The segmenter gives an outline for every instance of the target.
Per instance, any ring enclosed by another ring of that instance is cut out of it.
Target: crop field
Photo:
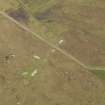
[[[104,19],[105,15],[104,11],[105,7],[105,2],[102,0],[86,0],[88,1],[82,0],[27,0],[0,0],[0,105],[104,105],[105,103],[105,46],[104,48],[105,40],[105,30]]]

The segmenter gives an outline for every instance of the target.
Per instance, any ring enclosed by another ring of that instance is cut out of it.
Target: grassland
[[[105,80],[105,71],[103,70],[96,70],[91,72],[93,72],[93,73],[97,75],[98,78]]]
[[[104,67],[105,63],[104,43],[105,45],[104,24],[104,6],[105,2],[101,0],[100,1],[96,0],[91,1],[89,0],[86,1],[82,0],[75,1],[71,0],[45,0],[41,1],[27,0],[9,0],[8,2],[5,0],[0,0],[0,11],[3,11],[13,18],[21,24],[29,28],[33,33],[32,33],[21,27],[6,17],[0,14],[0,105],[34,105],[88,105],[105,105],[105,82],[104,84],[105,75],[104,71],[101,67],[105,68]],[[84,68],[74,60],[60,51],[64,51],[67,55],[72,55],[81,62],[91,68],[95,71],[90,72],[89,69]],[[32,34],[35,33],[40,36],[44,39],[44,41]],[[34,56],[40,57],[40,59],[35,58]],[[63,44],[58,42],[63,40]],[[34,77],[31,73],[35,72]],[[97,70],[97,67],[102,69]],[[62,50],[57,50],[60,48]],[[57,47],[53,47],[53,45]]]
[[[2,59],[0,59],[0,86],[1,90],[0,95],[0,100],[1,98],[0,104],[6,104],[11,105],[20,103],[22,105],[29,105],[33,104],[35,105],[39,104],[40,105],[44,104],[49,105],[55,105],[59,104],[70,105],[68,104],[75,105],[79,105],[84,104],[91,105],[89,104],[98,105],[103,105],[104,103],[104,84],[93,75],[76,63],[71,59],[69,59],[58,51],[52,52],[53,48],[41,41],[37,38],[19,27],[11,21],[4,17],[5,16],[0,16],[0,34],[1,32],[0,39],[0,55]],[[36,70],[37,68],[37,74],[32,77],[32,79],[30,74],[31,74],[35,68]],[[40,60],[33,58],[33,54],[34,55],[40,56]],[[22,75],[24,72],[28,72],[29,74],[25,77]]]
[[[48,1],[46,0],[42,2],[43,1],[37,1],[17,0],[18,4],[19,2],[19,6],[17,9],[8,11],[8,14],[18,20],[17,17],[18,17],[23,13],[27,14],[29,16],[29,20],[27,22],[25,21],[26,26],[33,30],[33,31],[37,33],[42,37],[48,41],[54,44],[64,50],[68,53],[71,54],[82,62],[84,62],[85,65],[90,66],[99,67],[103,67],[105,63],[105,56],[104,52],[105,50],[103,46],[104,46],[105,42],[104,22],[104,18],[105,16],[103,12],[102,12],[104,9],[104,7],[99,5],[103,4],[102,5],[105,3],[102,1],[89,1],[89,0],[85,2],[84,1],[80,1],[76,2],[71,0],[72,1],[66,0],[61,2],[59,0],[55,2],[54,0],[53,1],[51,0]],[[59,45],[59,41],[62,40],[65,42],[63,44]],[[18,14],[14,17],[13,14],[13,13]],[[22,23],[24,24],[24,19],[22,19]],[[19,10],[21,13],[19,14],[18,15]],[[21,10],[20,9],[22,9],[22,13]]]
[[[13,0],[0,0],[0,10],[4,11],[10,9],[10,8],[15,9],[19,6],[19,3],[17,1]]]
[[[27,7],[28,7],[30,12],[34,14],[35,13],[44,11],[56,4],[57,1],[55,0],[42,0],[44,1],[36,0],[37,1],[31,0],[30,1],[24,0],[18,0],[18,1],[21,5],[22,1],[26,6]]]

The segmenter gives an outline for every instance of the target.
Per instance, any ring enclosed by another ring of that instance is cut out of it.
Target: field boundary
[[[0,11],[0,14],[8,19],[17,25],[21,28],[28,32],[29,33],[30,33],[34,36],[42,41],[51,47],[62,53],[62,54],[66,56],[70,59],[71,59],[84,68],[90,70],[105,70],[105,68],[103,67],[93,67],[86,65],[79,60],[69,53],[68,53],[60,48],[59,48],[55,45],[47,41],[39,35],[28,28],[19,22],[15,20],[15,19],[11,17],[7,14],[4,12]]]

